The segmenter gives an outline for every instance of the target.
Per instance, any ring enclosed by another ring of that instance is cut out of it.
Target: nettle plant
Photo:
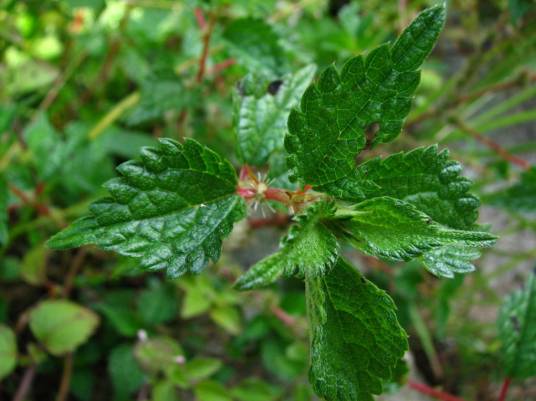
[[[408,348],[407,335],[397,320],[395,305],[389,295],[365,278],[341,255],[341,244],[348,244],[368,255],[395,262],[418,258],[429,271],[438,276],[447,277],[473,270],[472,260],[478,257],[480,248],[492,246],[496,238],[476,225],[479,202],[469,191],[471,182],[461,175],[461,166],[449,158],[449,153],[432,146],[356,163],[360,151],[394,140],[401,130],[420,78],[419,68],[434,46],[445,21],[445,5],[439,5],[423,11],[393,44],[384,44],[364,56],[353,57],[339,71],[333,66],[326,68],[316,83],[309,84],[315,69],[309,67],[271,83],[263,95],[248,92],[249,77],[238,87],[235,111],[239,157],[248,165],[275,165],[282,176],[274,181],[289,183],[284,177],[286,172],[294,186],[279,188],[260,178],[246,165],[237,177],[235,169],[228,160],[192,139],[187,139],[181,144],[170,139],[161,139],[157,147],[142,148],[140,160],[126,162],[117,168],[121,176],[105,183],[109,196],[92,204],[87,215],[51,238],[48,243],[51,248],[62,249],[90,244],[128,256],[139,258],[142,267],[149,270],[164,270],[173,278],[189,273],[198,273],[220,256],[223,238],[230,233],[235,223],[247,216],[248,204],[264,202],[286,208],[293,216],[293,222],[278,251],[257,263],[238,279],[236,287],[242,291],[265,287],[284,275],[304,279],[310,325],[311,351],[310,381],[317,394],[327,400],[372,400],[372,394],[380,394],[385,384],[397,379],[402,357]],[[277,162],[286,150],[287,171]]]

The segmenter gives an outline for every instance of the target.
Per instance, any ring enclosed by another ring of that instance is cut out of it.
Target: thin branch
[[[63,294],[65,298],[68,298],[73,287],[74,280],[78,272],[82,266],[84,262],[87,252],[85,248],[81,248],[73,259],[70,265],[68,272],[64,281]]]
[[[273,305],[270,309],[270,310],[275,317],[279,320],[286,326],[294,330],[296,322],[295,318],[290,315],[282,309],[279,307],[275,305]]]
[[[36,371],[36,365],[32,364],[26,370],[21,381],[17,390],[12,400],[13,401],[24,401],[30,389],[34,379]]]
[[[504,379],[500,392],[499,398],[498,401],[505,401],[511,381],[511,378],[508,377]]]
[[[201,55],[199,61],[198,74],[197,72],[196,80],[198,83],[202,82],[205,74],[207,57],[208,57],[210,40],[215,25],[216,19],[216,13],[212,12],[209,21],[204,30],[203,39],[203,46]]]
[[[454,119],[454,124],[462,131],[470,135],[476,140],[486,146],[494,152],[500,157],[504,160],[508,162],[524,169],[529,169],[531,166],[529,162],[512,154],[500,145],[494,141],[472,128],[467,125],[459,119]]]
[[[414,390],[420,393],[424,394],[441,401],[465,401],[463,399],[442,391],[433,388],[428,386],[428,385],[411,380],[408,381],[408,386]]]
[[[56,401],[65,401],[67,398],[69,392],[71,380],[72,373],[73,357],[72,353],[68,353],[65,357],[63,371],[62,375],[59,389]]]

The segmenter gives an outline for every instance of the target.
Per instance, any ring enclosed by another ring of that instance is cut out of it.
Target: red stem
[[[501,389],[498,401],[504,401],[506,398],[507,393],[511,382],[511,378],[508,378],[508,377],[504,379]]]
[[[465,401],[463,399],[428,386],[428,385],[411,380],[408,381],[408,386],[413,389],[421,393],[429,396],[438,400],[445,401]]]
[[[202,9],[198,7],[197,6],[194,10],[194,12],[196,19],[198,25],[201,30],[205,29],[206,25],[206,20],[203,13]]]

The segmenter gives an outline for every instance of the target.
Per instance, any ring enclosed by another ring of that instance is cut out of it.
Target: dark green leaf
[[[305,210],[294,218],[295,224],[291,226],[288,235],[281,240],[280,250],[257,263],[238,279],[236,287],[242,290],[263,287],[273,282],[283,274],[290,276],[296,274],[303,277],[305,273],[311,276],[322,275],[331,268],[338,258],[338,244],[334,235],[323,225],[322,220],[333,216],[334,208],[332,204],[319,202]]]
[[[306,290],[311,330],[311,359],[310,380],[316,393],[328,401],[373,401],[372,394],[381,394],[384,381],[391,381],[399,361],[408,347],[406,334],[397,321],[395,304],[388,295],[362,276],[351,266],[341,259],[326,276],[306,277]]]
[[[113,349],[108,360],[108,372],[110,376],[114,390],[116,401],[124,401],[132,399],[132,394],[138,390],[143,384],[145,380],[144,374],[134,357],[132,345],[123,344]]]
[[[487,196],[487,202],[493,205],[517,212],[536,212],[536,167],[533,167],[523,172],[519,182],[507,188]]]
[[[420,210],[439,223],[453,228],[462,229],[472,228],[478,216],[479,201],[476,197],[468,193],[472,182],[461,175],[462,166],[449,158],[449,152],[445,150],[438,152],[437,146],[431,146],[426,148],[418,148],[408,152],[397,153],[383,159],[379,157],[370,160],[358,166],[351,175],[338,181],[318,188],[342,199],[354,202],[359,202],[370,198],[384,196],[400,199],[413,204]]]
[[[229,234],[234,223],[244,216],[244,205],[240,197],[234,194],[237,182],[234,170],[230,163],[212,151],[189,138],[183,145],[168,139],[161,139],[157,148],[143,148],[141,161],[129,161],[117,167],[121,177],[109,181],[106,186],[111,195],[90,205],[90,214],[76,221],[69,227],[51,238],[48,243],[51,248],[62,249],[90,244],[128,256],[141,258],[142,267],[153,270],[166,269],[169,276],[178,276],[188,271],[197,273],[204,268],[210,259],[217,260],[220,254],[222,238]]]
[[[411,98],[419,82],[420,74],[417,70],[433,47],[446,19],[444,4],[423,11],[401,35],[394,45],[385,44],[372,51],[366,58],[359,56],[348,61],[339,73],[332,65],[323,72],[318,82],[307,89],[302,98],[300,108],[291,111],[288,122],[289,133],[284,140],[289,156],[288,161],[296,177],[304,183],[316,186],[324,185],[339,180],[352,174],[355,168],[355,158],[369,141],[372,145],[390,141],[398,135],[411,106]]]

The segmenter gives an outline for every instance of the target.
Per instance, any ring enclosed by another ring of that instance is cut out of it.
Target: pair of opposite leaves
[[[291,111],[288,120],[288,133],[284,139],[288,163],[294,178],[325,194],[324,199],[310,206],[296,218],[278,252],[261,261],[240,278],[237,284],[242,289],[264,286],[283,274],[298,275],[305,279],[312,338],[310,379],[316,392],[328,400],[370,400],[382,391],[383,384],[393,380],[400,360],[407,347],[406,334],[397,322],[395,306],[389,296],[364,278],[339,256],[338,238],[344,238],[364,253],[390,260],[407,260],[419,256],[430,271],[445,276],[472,270],[471,260],[478,257],[478,248],[491,245],[495,238],[486,232],[476,231],[478,200],[468,192],[471,183],[460,175],[461,166],[435,147],[422,148],[381,159],[377,158],[355,167],[355,157],[367,144],[366,129],[376,123],[380,129],[369,142],[370,146],[390,141],[399,134],[420,78],[418,69],[433,47],[444,24],[446,7],[440,5],[423,11],[393,44],[382,45],[364,57],[358,56],[348,61],[339,73],[333,66],[325,70],[318,81],[305,91],[299,107]],[[141,266],[150,270],[166,270],[169,275],[175,277],[187,272],[198,273],[212,260],[220,258],[222,239],[232,231],[233,224],[246,216],[244,201],[236,194],[237,178],[233,166],[218,154],[190,139],[183,144],[163,138],[155,148],[142,148],[140,160],[126,162],[117,168],[121,176],[105,183],[110,195],[89,206],[90,213],[50,239],[48,246],[61,249],[90,244],[140,259]]]

